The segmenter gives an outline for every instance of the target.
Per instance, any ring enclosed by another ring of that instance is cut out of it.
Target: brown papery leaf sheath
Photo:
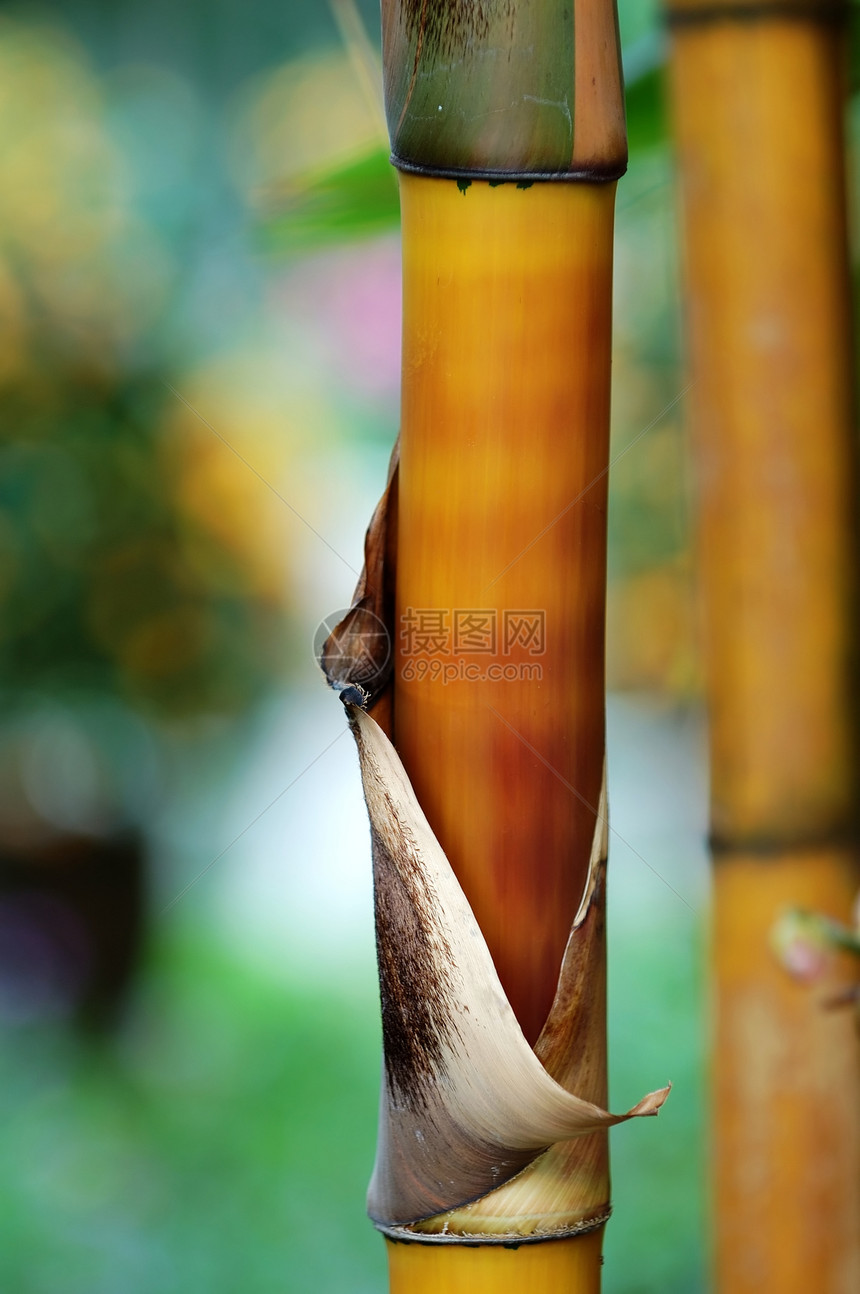
[[[398,437],[391,454],[386,488],[375,509],[365,536],[364,563],[349,610],[324,643],[320,663],[330,685],[340,693],[349,688],[358,688],[365,708],[379,707],[375,718],[390,733],[390,691],[388,687],[393,663],[390,636],[378,633],[380,628],[390,626],[394,620],[394,596],[399,456],[400,442]]]
[[[371,827],[385,1064],[377,1159],[368,1199],[369,1214],[382,1229],[396,1228],[465,1204],[510,1180],[551,1145],[637,1116],[656,1114],[668,1094],[668,1087],[648,1095],[624,1115],[614,1115],[564,1089],[549,1074],[529,1046],[502,989],[480,929],[445,856],[423,814],[396,751],[376,722],[355,705],[346,706],[357,746]],[[565,1020],[549,1018],[543,1043],[548,1055],[569,1051]],[[585,907],[597,888],[604,855],[604,814],[600,814]],[[561,982],[557,1001],[563,1010],[576,987]]]

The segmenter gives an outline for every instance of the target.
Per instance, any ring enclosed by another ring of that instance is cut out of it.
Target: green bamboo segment
[[[383,0],[383,45],[385,60],[385,99],[395,165],[402,169],[449,176],[528,178],[616,178],[626,167],[626,137],[615,5],[599,0],[540,0],[539,4],[502,0]]]
[[[771,934],[786,909],[804,908],[847,923],[858,882],[858,815],[856,455],[852,384],[852,335],[845,212],[841,8],[830,3],[733,3],[676,0],[670,10],[672,91],[682,186],[692,387],[690,403],[699,477],[699,536],[709,684],[712,830],[715,842],[715,1233],[717,1288],[724,1294],[769,1290],[847,1294],[860,1286],[860,1055],[851,1011],[827,1011],[822,1003],[855,975],[846,961],[818,991],[791,981],[771,953]]]

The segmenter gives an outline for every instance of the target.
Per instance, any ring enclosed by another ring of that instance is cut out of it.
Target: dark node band
[[[470,1247],[493,1246],[514,1249],[527,1245],[570,1239],[592,1232],[605,1225],[611,1215],[611,1208],[608,1204],[601,1212],[574,1225],[556,1231],[525,1235],[510,1232],[499,1234],[464,1234],[452,1232],[439,1232],[435,1233],[414,1231],[405,1226],[391,1226],[375,1221],[374,1226],[388,1239],[398,1243],[432,1245],[456,1245]]]
[[[731,863],[736,856],[743,855],[745,859],[756,858],[766,863],[772,860],[779,860],[791,854],[803,853],[815,850],[856,851],[860,845],[860,827],[854,824],[847,823],[839,826],[815,832],[807,832],[799,838],[787,839],[775,835],[761,834],[739,835],[731,837],[715,832],[710,833],[708,845],[715,866],[723,861]]]
[[[499,183],[510,183],[524,187],[536,182],[581,182],[604,183],[615,181],[627,172],[627,160],[601,166],[593,165],[573,169],[555,171],[513,171],[452,168],[427,166],[404,159],[392,152],[389,159],[392,165],[402,172],[430,177],[451,179],[467,183],[473,181],[487,181]]]

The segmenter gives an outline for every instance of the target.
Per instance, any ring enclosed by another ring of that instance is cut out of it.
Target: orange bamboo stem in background
[[[857,736],[855,684],[855,455],[852,410],[852,358],[843,166],[841,40],[832,21],[817,21],[811,5],[738,15],[738,6],[681,2],[673,9],[672,86],[684,209],[694,439],[698,458],[700,543],[711,721],[712,828],[715,840],[715,976],[716,1265],[719,1290],[732,1294],[769,1290],[849,1294],[860,1287],[860,1117],[858,1051],[851,1012],[823,1012],[818,993],[790,982],[768,951],[769,932],[785,904],[798,904],[847,920],[856,886]]]
[[[847,1294],[858,1289],[858,1088],[857,1039],[852,1010],[828,1010],[822,1003],[856,971],[845,957],[815,989],[793,981],[772,955],[768,938],[784,907],[797,905],[834,914],[846,911],[857,883],[854,852],[823,847],[788,851],[769,860],[739,852],[717,866],[714,934],[717,1005],[714,1087],[715,1117],[716,1289],[723,1294],[759,1291],[793,1294]]]

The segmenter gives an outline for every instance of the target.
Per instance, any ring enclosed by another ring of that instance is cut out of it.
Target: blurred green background
[[[0,1290],[23,1294],[169,1294],[174,1291],[383,1294],[385,1251],[363,1213],[375,1137],[379,1050],[367,831],[353,751],[312,654],[316,624],[348,602],[398,420],[399,274],[396,196],[355,11],[376,49],[377,7],[228,0],[70,0],[0,8],[0,1227]],[[702,1108],[706,1021],[700,973],[706,893],[704,768],[688,516],[673,180],[661,95],[662,44],[654,4],[626,0],[620,11],[630,94],[631,168],[619,189],[610,565],[611,1039],[613,1109],[671,1078],[676,1086],[661,1118],[613,1133],[615,1216],[607,1234],[606,1294],[694,1294],[705,1287]]]

